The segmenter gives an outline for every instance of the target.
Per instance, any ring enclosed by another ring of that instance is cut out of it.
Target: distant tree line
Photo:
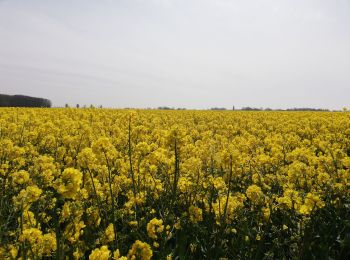
[[[286,111],[329,111],[329,109],[312,108],[311,108],[288,108],[290,109],[286,109]]]
[[[85,108],[89,108],[93,109],[91,108],[96,108],[96,106],[92,104],[89,105],[91,106],[87,106],[85,103],[82,107],[80,104],[76,104],[75,107],[78,108],[82,108],[87,109]],[[67,102],[65,105],[65,108],[69,108],[71,107]],[[101,109],[104,107],[101,105],[100,105],[97,107]]]
[[[331,110],[328,109],[316,108],[303,107],[299,108],[292,108],[282,109],[262,108],[252,107],[246,106],[248,107],[243,107],[240,109],[236,109],[234,105],[232,108],[232,110],[248,111],[322,111],[326,112]],[[162,106],[163,107],[159,107],[156,109],[163,110],[186,110],[186,108],[176,108],[172,107]],[[219,111],[228,110],[224,107],[212,107],[207,110]]]
[[[162,110],[175,110],[175,108],[174,107],[160,106],[162,107],[158,107],[157,109]]]
[[[220,107],[212,107],[214,108],[210,108],[210,110],[226,110],[226,108]]]
[[[159,110],[186,110],[186,108],[180,108],[182,107],[177,108],[173,107],[162,106],[157,108]]]
[[[241,110],[248,111],[260,111],[265,110],[263,108],[259,108],[249,107],[242,107]]]
[[[26,96],[22,95],[10,95],[0,94],[0,107],[51,107],[52,105],[51,101],[47,99],[35,97]]]
[[[327,112],[325,111],[330,111],[329,109],[315,108],[310,108],[306,107],[296,108],[278,109],[266,108],[248,107],[250,106],[244,107],[243,107],[240,109],[236,109],[234,105],[232,108],[232,110],[248,111],[322,111]],[[179,108],[164,106],[163,106],[156,108],[159,110],[186,110],[186,108]],[[227,108],[223,107],[213,107],[208,109],[208,110],[219,111],[227,110]],[[147,109],[151,109],[153,108],[149,108]]]
[[[242,107],[241,110],[244,111],[322,111],[327,112],[325,111],[330,111],[329,109],[313,108],[303,107],[305,108],[297,108],[279,109],[264,108],[246,107]]]

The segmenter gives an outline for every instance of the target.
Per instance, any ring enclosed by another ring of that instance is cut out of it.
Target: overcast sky
[[[339,109],[345,106],[350,107],[350,0],[262,0],[258,1],[242,0],[97,0],[0,0],[0,93],[32,95],[51,99],[55,106],[92,104],[107,107],[149,107],[168,106],[194,108],[245,106],[278,108],[297,107],[313,107]]]

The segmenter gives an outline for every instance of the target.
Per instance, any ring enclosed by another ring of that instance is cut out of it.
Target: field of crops
[[[96,109],[31,109],[1,108],[0,116],[0,259],[40,259],[44,257],[60,259],[204,259],[295,259],[330,258],[337,259],[350,257],[350,113],[312,112],[263,112],[120,110]]]

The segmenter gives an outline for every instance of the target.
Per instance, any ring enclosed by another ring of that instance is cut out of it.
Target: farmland
[[[345,258],[350,256],[350,114],[345,112],[251,112],[229,111],[169,111],[149,110],[0,108],[0,259],[80,258],[101,259],[217,259],[256,259]]]

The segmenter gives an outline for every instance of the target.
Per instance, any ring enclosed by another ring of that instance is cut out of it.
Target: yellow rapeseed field
[[[349,257],[350,245],[350,113],[314,112],[175,111],[86,109],[48,109],[0,108],[0,259],[39,259],[43,258],[70,259],[281,259],[344,258]]]

